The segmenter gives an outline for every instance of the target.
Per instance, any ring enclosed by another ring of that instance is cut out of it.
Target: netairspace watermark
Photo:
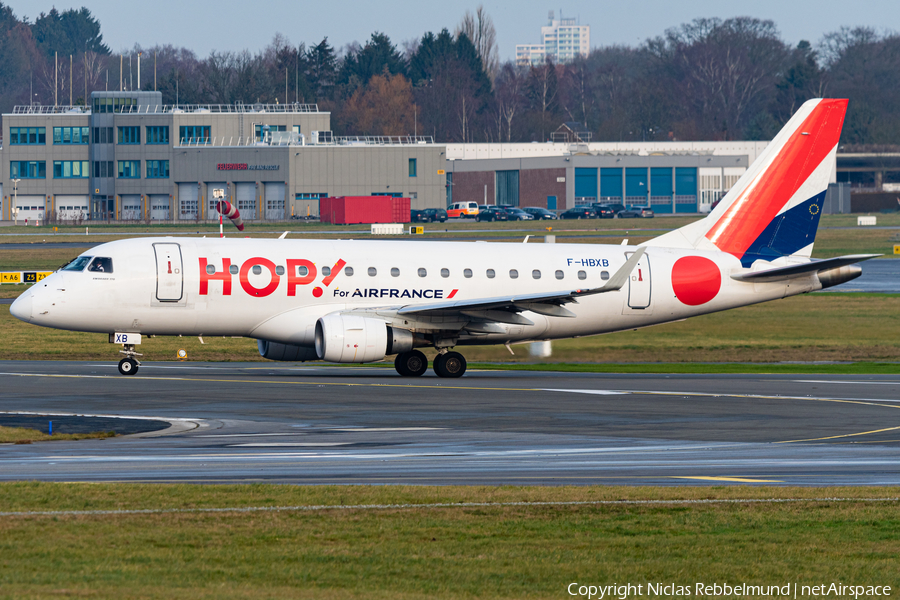
[[[764,596],[793,599],[813,596],[818,597],[851,598],[857,599],[861,597],[867,598],[891,595],[892,590],[891,586],[875,585],[855,585],[838,582],[823,583],[807,585],[794,582],[781,585],[757,585],[745,583],[731,584],[725,582],[712,584],[700,582],[681,584],[669,582],[650,582],[643,584],[619,584],[595,585],[573,582],[566,587],[569,596],[600,600],[624,600],[649,596],[741,597],[748,596]]]

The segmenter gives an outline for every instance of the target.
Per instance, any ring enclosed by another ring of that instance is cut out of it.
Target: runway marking
[[[295,442],[276,442],[268,443],[261,442],[257,443],[253,443],[233,444],[229,447],[314,447],[329,447],[344,446],[352,444],[352,442],[326,442],[316,443],[312,442],[308,443]]]
[[[738,499],[682,499],[660,500],[612,500],[578,501],[491,502],[424,503],[337,505],[273,506],[167,509],[73,510],[49,511],[8,511],[0,512],[0,517],[57,516],[108,516],[131,515],[184,514],[276,512],[315,512],[333,510],[390,510],[464,508],[574,506],[613,506],[642,505],[657,506],[693,504],[698,505],[733,504],[767,504],[845,502],[873,503],[898,502],[900,498],[895,497],[873,498],[823,497],[825,498],[760,498]]]
[[[714,476],[669,476],[669,478],[676,479],[701,480],[712,481],[734,482],[749,483],[784,483],[784,480],[776,480],[756,479],[736,477]]]
[[[900,426],[894,427],[862,432],[846,434],[807,439],[793,440],[774,442],[782,444],[785,443],[806,442],[826,440],[860,436],[890,431],[900,430]]]
[[[633,393],[635,392],[611,390],[587,389],[556,389],[544,388],[539,391],[562,392],[566,392],[599,395],[624,395]]]
[[[355,427],[349,427],[347,428],[326,428],[325,431],[350,432],[396,432],[419,431],[438,431],[447,429],[448,428],[426,427],[389,427],[377,428]]]
[[[793,380],[794,382],[801,383],[808,383],[831,384],[837,383],[844,384],[851,384],[855,385],[859,384],[868,385],[896,385],[900,384],[900,381],[859,381],[837,380]]]

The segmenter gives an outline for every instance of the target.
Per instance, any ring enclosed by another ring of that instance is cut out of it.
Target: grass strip
[[[580,363],[542,363],[534,364],[512,363],[505,364],[491,363],[469,363],[469,369],[517,371],[547,371],[585,373],[707,374],[805,374],[830,374],[853,375],[884,374],[900,374],[900,363],[883,363],[865,362],[826,364],[801,362],[780,364],[730,363],[610,363],[602,364]]]
[[[900,586],[895,557],[900,553],[896,488],[818,488],[718,487],[667,488],[585,487],[239,486],[0,483],[0,507],[47,512],[77,505],[92,510],[180,507],[189,510],[228,507],[227,511],[7,516],[0,519],[0,597],[245,598],[562,598],[572,582],[592,585],[666,583],[690,586],[693,595],[696,583],[771,585],[832,583]],[[301,510],[235,510],[241,507],[282,506],[289,504]]]
[[[88,439],[104,439],[114,437],[117,435],[114,431],[101,431],[86,433],[63,434],[59,433],[51,435],[34,429],[26,428],[0,426],[0,443],[29,444],[34,442],[55,441],[68,441]]]

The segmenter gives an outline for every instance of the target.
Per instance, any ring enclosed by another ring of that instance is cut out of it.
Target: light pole
[[[14,216],[15,222],[16,227],[17,225],[17,217],[18,213],[17,198],[17,186],[21,179],[11,179],[14,186],[14,199],[12,211]]]

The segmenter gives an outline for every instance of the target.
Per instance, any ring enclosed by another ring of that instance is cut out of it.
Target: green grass
[[[50,435],[33,429],[13,427],[6,427],[0,426],[0,443],[9,443],[22,444],[35,442],[54,441],[70,441],[88,439],[103,439],[117,436],[114,431],[100,431],[87,433],[65,434],[58,434]]]
[[[335,509],[307,511],[0,517],[0,597],[200,598],[565,598],[568,584],[576,582],[593,584],[671,582],[693,586],[696,582],[768,585],[795,582],[809,585],[834,581],[856,584],[900,585],[896,561],[900,548],[897,501],[869,502],[814,500],[829,497],[897,497],[894,488],[812,489],[780,488],[669,488],[563,487],[555,488],[209,486],[90,485],[21,483],[0,485],[0,505],[4,511],[193,508],[332,505]],[[473,506],[339,509],[340,505],[409,504],[474,502],[552,502],[636,499],[724,499],[728,498],[809,498],[804,502],[772,503]]]

